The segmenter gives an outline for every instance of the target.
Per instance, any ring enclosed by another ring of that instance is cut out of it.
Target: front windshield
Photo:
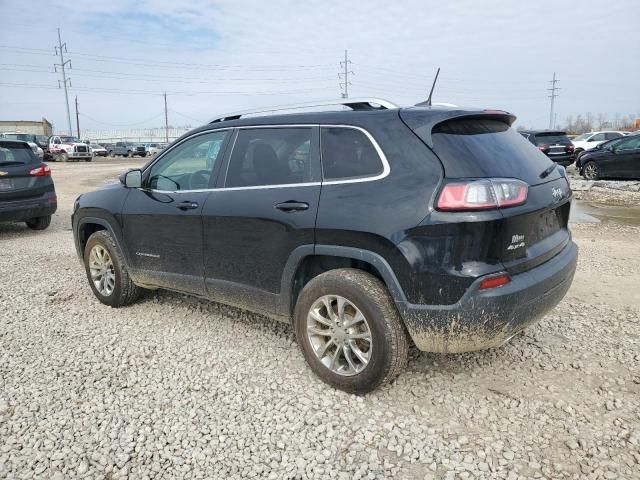
[[[81,143],[81,142],[78,138],[70,136],[60,136],[60,140],[61,138],[62,142],[71,143]]]
[[[588,133],[584,133],[574,138],[573,141],[579,141],[584,140],[588,138],[590,134]]]

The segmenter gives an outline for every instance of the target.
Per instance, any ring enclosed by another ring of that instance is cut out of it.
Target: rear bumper
[[[452,305],[419,305],[401,302],[396,303],[410,335],[418,348],[423,351],[450,353],[472,351],[495,347],[501,345],[523,329],[537,321],[563,298],[571,285],[576,268],[578,248],[571,240],[568,245],[557,255],[543,264],[531,270],[512,276],[512,281],[505,286],[483,291],[477,290],[482,278],[474,282],[460,301]]]
[[[574,162],[576,158],[575,154],[568,154],[564,155],[547,155],[549,159],[555,162],[556,163],[566,167],[570,165]]]
[[[4,222],[13,221],[25,221],[29,219],[46,216],[53,215],[57,208],[57,202],[49,199],[55,199],[55,192],[42,198],[35,200],[26,200],[0,203],[0,221]]]

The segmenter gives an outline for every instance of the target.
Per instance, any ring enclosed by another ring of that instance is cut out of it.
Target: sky
[[[349,97],[380,97],[406,107],[426,99],[437,66],[442,68],[433,100],[464,106],[506,109],[518,117],[517,125],[535,128],[549,127],[549,83],[555,71],[559,83],[555,108],[559,125],[568,117],[586,113],[640,117],[640,0],[579,1],[441,0],[394,1],[176,0],[44,1],[0,0],[0,19],[14,18],[0,28],[0,120],[37,120],[44,116],[53,122],[56,133],[68,131],[63,89],[57,89],[61,75],[54,70],[58,26],[67,45],[66,59],[71,59],[69,102],[75,131],[74,98],[78,97],[81,127],[97,130],[164,126],[164,94],[166,91],[170,126],[198,126],[223,113],[268,106],[341,98],[340,62],[348,48]]]

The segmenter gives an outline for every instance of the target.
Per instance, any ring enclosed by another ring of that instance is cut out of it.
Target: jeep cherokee
[[[410,340],[421,350],[432,352],[466,352],[498,346],[539,319],[562,299],[571,284],[578,252],[568,229],[571,192],[564,171],[511,127],[515,117],[502,111],[430,107],[398,108],[384,101],[343,100],[352,110],[258,116],[229,115],[189,132],[140,169],[123,173],[121,182],[78,197],[72,219],[76,247],[95,297],[114,308],[132,303],[144,288],[163,288],[223,302],[292,323],[303,354],[311,369],[324,381],[347,392],[366,393],[394,378],[405,367]]]

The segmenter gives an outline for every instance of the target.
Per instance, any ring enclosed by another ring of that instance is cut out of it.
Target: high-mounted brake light
[[[51,176],[51,170],[49,166],[45,164],[42,165],[34,169],[30,170],[29,175],[31,176],[35,176],[39,177],[44,176]]]
[[[437,203],[437,209],[445,211],[466,211],[487,210],[514,206],[522,204],[526,201],[528,190],[528,185],[520,180],[512,179],[481,179],[472,181],[453,182],[445,185],[441,191]]]
[[[505,285],[511,281],[511,277],[507,274],[501,274],[489,277],[482,280],[478,289],[483,290],[490,289],[498,287]]]

